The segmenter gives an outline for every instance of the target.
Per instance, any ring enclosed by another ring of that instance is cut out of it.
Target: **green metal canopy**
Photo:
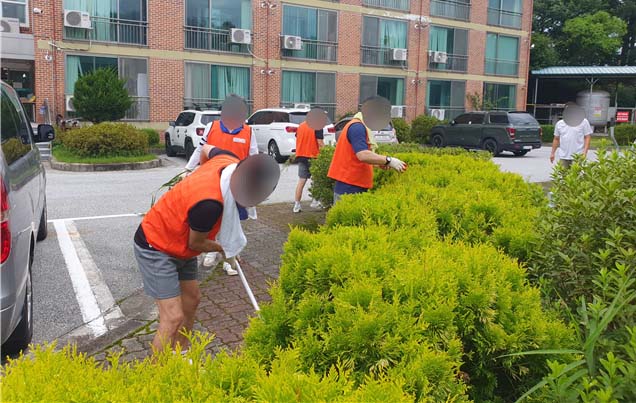
[[[532,71],[532,75],[536,77],[547,78],[571,78],[582,77],[605,78],[632,77],[636,77],[636,66],[564,66],[562,67],[549,67],[542,69]]]

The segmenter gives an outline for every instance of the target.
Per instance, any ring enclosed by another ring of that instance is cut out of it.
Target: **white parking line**
[[[109,219],[113,218],[134,217],[141,217],[145,215],[145,213],[129,213],[131,214],[108,215],[97,216],[79,217],[59,219],[53,219],[48,221],[49,223],[53,223],[57,221],[84,221],[88,220]]]

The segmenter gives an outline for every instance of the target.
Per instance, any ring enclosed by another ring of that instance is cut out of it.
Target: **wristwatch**
[[[387,166],[391,163],[392,159],[391,157],[387,156],[386,157],[386,161],[385,166]]]

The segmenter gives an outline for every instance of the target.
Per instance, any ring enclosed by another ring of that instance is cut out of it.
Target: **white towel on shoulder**
[[[222,194],[224,200],[224,204],[221,227],[217,235],[216,240],[222,247],[228,259],[237,256],[247,244],[247,240],[241,226],[238,209],[234,198],[230,189],[230,179],[232,174],[236,168],[238,164],[233,164],[226,167],[222,172],[220,181]]]

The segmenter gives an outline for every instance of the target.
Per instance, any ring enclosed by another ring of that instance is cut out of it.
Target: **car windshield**
[[[201,116],[201,123],[205,125],[206,125],[209,123],[220,119],[220,115],[205,114]]]
[[[508,118],[509,116],[509,121],[514,125],[529,125],[538,126],[539,124],[538,123],[532,115],[525,113],[509,113]]]
[[[391,123],[389,123],[386,127],[378,131],[382,132],[386,132],[389,131],[389,132],[393,130],[393,127]]]
[[[295,113],[290,113],[290,123],[296,124],[300,124],[304,122],[306,120],[307,112],[293,112]],[[327,125],[331,124],[332,123],[330,119],[328,117],[327,121]]]

